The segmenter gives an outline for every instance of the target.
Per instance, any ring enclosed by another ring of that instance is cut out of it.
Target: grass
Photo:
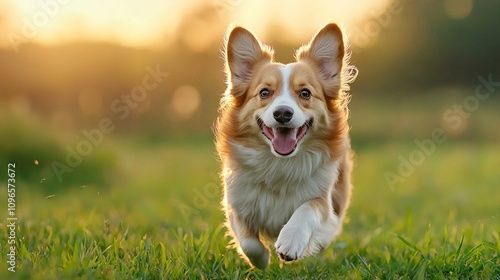
[[[224,219],[219,207],[221,193],[216,175],[218,168],[210,138],[194,138],[165,141],[149,141],[139,138],[110,136],[96,149],[95,157],[100,158],[101,149],[114,164],[103,171],[113,175],[105,182],[88,180],[79,173],[61,183],[56,180],[23,180],[24,169],[17,170],[17,259],[16,274],[7,270],[7,208],[1,209],[0,254],[0,279],[313,279],[500,279],[500,193],[499,184],[500,148],[496,141],[484,140],[471,141],[451,137],[400,183],[391,189],[383,175],[386,171],[397,172],[399,155],[408,156],[415,148],[412,138],[398,139],[358,140],[361,134],[354,124],[353,135],[356,162],[353,178],[355,188],[347,222],[339,239],[321,254],[293,263],[281,263],[273,253],[270,266],[263,271],[250,268],[230,245],[222,224]],[[29,176],[43,178],[50,159],[38,158],[39,164]],[[0,201],[7,201],[6,180],[2,176]],[[412,123],[411,116],[405,122]],[[91,154],[87,160],[95,160]]]

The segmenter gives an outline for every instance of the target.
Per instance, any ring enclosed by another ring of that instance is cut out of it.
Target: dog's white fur
[[[227,36],[225,53],[228,78],[228,88],[221,102],[220,116],[215,128],[217,149],[223,165],[221,176],[225,187],[223,203],[228,221],[228,227],[244,257],[253,265],[263,269],[269,264],[269,254],[265,240],[276,240],[274,246],[281,259],[296,260],[313,254],[327,247],[341,231],[341,224],[350,200],[350,176],[351,164],[347,120],[348,84],[354,79],[349,75],[342,34],[336,24],[329,24],[317,33],[309,45],[304,46],[297,52],[298,62],[285,65],[272,62],[273,50],[261,44],[248,30],[241,27],[230,28]],[[296,147],[287,155],[280,154],[274,147],[268,132],[264,134],[265,126],[269,130],[284,127],[273,114],[279,106],[286,106],[293,111],[293,117],[285,125],[287,130],[298,131],[306,126],[307,132],[303,137],[297,132]],[[263,97],[258,94],[264,88],[271,92],[269,97]],[[305,88],[312,92],[310,98],[299,95]]]

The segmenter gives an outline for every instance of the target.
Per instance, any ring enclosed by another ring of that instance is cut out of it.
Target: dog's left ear
[[[262,44],[251,32],[244,28],[239,26],[228,29],[228,34],[226,37],[225,56],[227,77],[233,88],[231,92],[235,97],[240,97],[248,86],[257,65],[261,62],[268,62],[272,61],[273,51],[267,46]]]
[[[232,87],[231,94],[236,97],[241,97],[246,90],[255,71],[256,66],[262,62],[271,62],[273,58],[273,50],[269,47],[263,44],[248,30],[240,26],[230,27],[226,36],[225,55],[226,67],[226,71],[228,82]]]
[[[297,51],[296,56],[297,60],[300,61],[309,60],[317,68],[326,84],[333,86],[332,91],[340,89],[340,77],[342,72],[343,62],[345,51],[343,37],[341,30],[336,24],[330,23],[320,30],[313,38],[310,43],[302,47]],[[328,95],[336,95],[334,92],[327,92]]]

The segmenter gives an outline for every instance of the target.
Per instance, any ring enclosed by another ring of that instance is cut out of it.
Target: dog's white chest
[[[322,153],[306,152],[289,159],[279,158],[264,152],[238,146],[238,159],[232,164],[227,166],[224,174],[227,186],[227,201],[230,206],[247,224],[254,225],[263,233],[272,238],[277,236],[282,227],[286,224],[295,210],[306,201],[316,197],[324,197],[331,194],[331,188],[337,179],[338,173],[338,163],[329,161]]]

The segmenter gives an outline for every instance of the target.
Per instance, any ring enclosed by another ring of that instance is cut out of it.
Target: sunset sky
[[[128,1],[108,0],[45,0],[41,1],[23,0],[9,0],[0,2],[0,30],[3,35],[0,39],[0,46],[8,47],[17,41],[51,44],[87,40],[112,42],[132,47],[147,47],[162,46],[169,43],[174,36],[179,35],[184,36],[182,26],[190,26],[190,31],[186,40],[191,43],[193,48],[203,48],[204,44],[224,31],[229,23],[236,21],[252,30],[266,40],[266,25],[275,24],[287,28],[287,40],[296,41],[308,38],[320,27],[331,21],[343,24],[348,29],[383,12],[390,0],[365,0],[343,1],[322,0],[307,3],[303,1],[227,0],[193,0],[189,1],[171,0],[164,1],[156,0],[132,0]],[[196,9],[212,9],[210,18],[193,18],[186,24],[186,15],[192,12]]]

